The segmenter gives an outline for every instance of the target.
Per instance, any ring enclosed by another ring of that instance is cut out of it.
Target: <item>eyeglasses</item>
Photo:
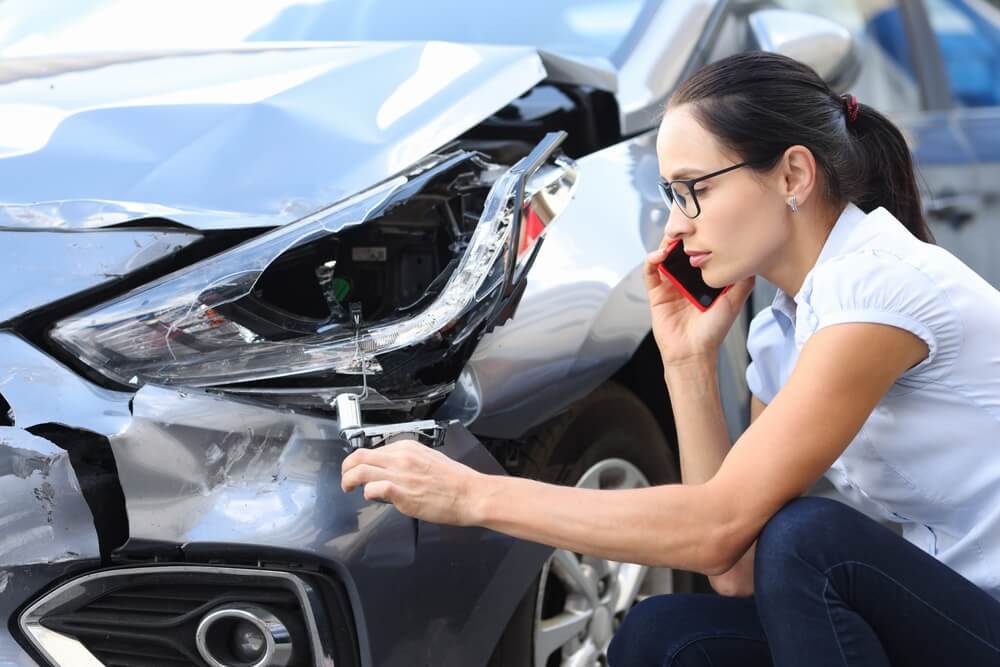
[[[712,178],[750,164],[749,162],[744,162],[692,179],[679,179],[670,182],[662,180],[658,183],[660,192],[666,204],[669,208],[676,202],[681,211],[689,218],[696,218],[700,213],[700,205],[697,199],[695,186],[698,182]]]

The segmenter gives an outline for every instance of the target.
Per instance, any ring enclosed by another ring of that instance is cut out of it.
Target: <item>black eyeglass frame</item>
[[[688,215],[683,206],[677,206],[688,219],[693,219],[699,216],[701,211],[699,202],[695,190],[695,184],[701,181],[709,179],[752,164],[751,162],[742,162],[720,170],[691,179],[676,179],[672,181],[660,180],[658,184],[661,195],[668,206],[673,206],[675,194],[672,188],[673,184],[677,183],[681,183],[686,185],[695,205],[696,211],[695,215]]]

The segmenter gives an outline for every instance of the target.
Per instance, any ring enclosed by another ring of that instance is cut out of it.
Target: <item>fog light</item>
[[[291,662],[292,652],[291,638],[287,629],[273,613],[259,606],[240,603],[234,603],[216,609],[206,614],[199,624],[196,633],[196,645],[200,654],[211,667],[283,667]]]
[[[234,657],[243,662],[255,663],[260,661],[265,655],[267,646],[266,637],[261,629],[249,621],[238,621],[233,632],[232,649]]]

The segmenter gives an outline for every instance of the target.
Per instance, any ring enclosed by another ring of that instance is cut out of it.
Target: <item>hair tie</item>
[[[845,94],[841,96],[841,98],[848,121],[851,125],[855,123],[860,110],[858,101],[853,95]]]

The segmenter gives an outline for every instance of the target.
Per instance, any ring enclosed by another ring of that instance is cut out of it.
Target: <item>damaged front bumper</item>
[[[0,477],[9,531],[0,556],[6,589],[0,595],[8,616],[72,573],[123,568],[163,579],[163,567],[216,566],[222,578],[238,568],[273,577],[275,572],[334,581],[343,589],[343,605],[321,605],[334,627],[350,627],[349,651],[363,665],[484,664],[499,633],[549,550],[484,530],[441,526],[410,520],[388,505],[366,502],[359,489],[347,495],[340,490],[340,466],[349,449],[336,420],[207,392],[147,385],[130,396],[98,389],[11,334],[0,334],[0,352],[9,371],[0,385],[16,419],[35,431],[57,433],[60,447],[19,427],[0,428],[4,476]],[[127,513],[127,543],[102,551],[95,525],[114,525],[115,510],[110,488],[83,481],[94,492],[85,498],[66,452],[97,436],[110,446]],[[441,447],[447,455],[484,472],[503,473],[499,465],[461,424],[452,424]],[[90,655],[102,655],[81,630],[76,638],[49,630],[35,637],[23,616],[20,642],[44,655],[59,655],[49,644],[77,640]],[[12,664],[34,664],[14,636],[3,633],[0,649]],[[49,406],[47,423],[23,401],[47,393],[60,399]],[[127,627],[115,650],[133,649]],[[328,658],[344,646],[324,646]],[[115,628],[97,626],[105,635]]]

